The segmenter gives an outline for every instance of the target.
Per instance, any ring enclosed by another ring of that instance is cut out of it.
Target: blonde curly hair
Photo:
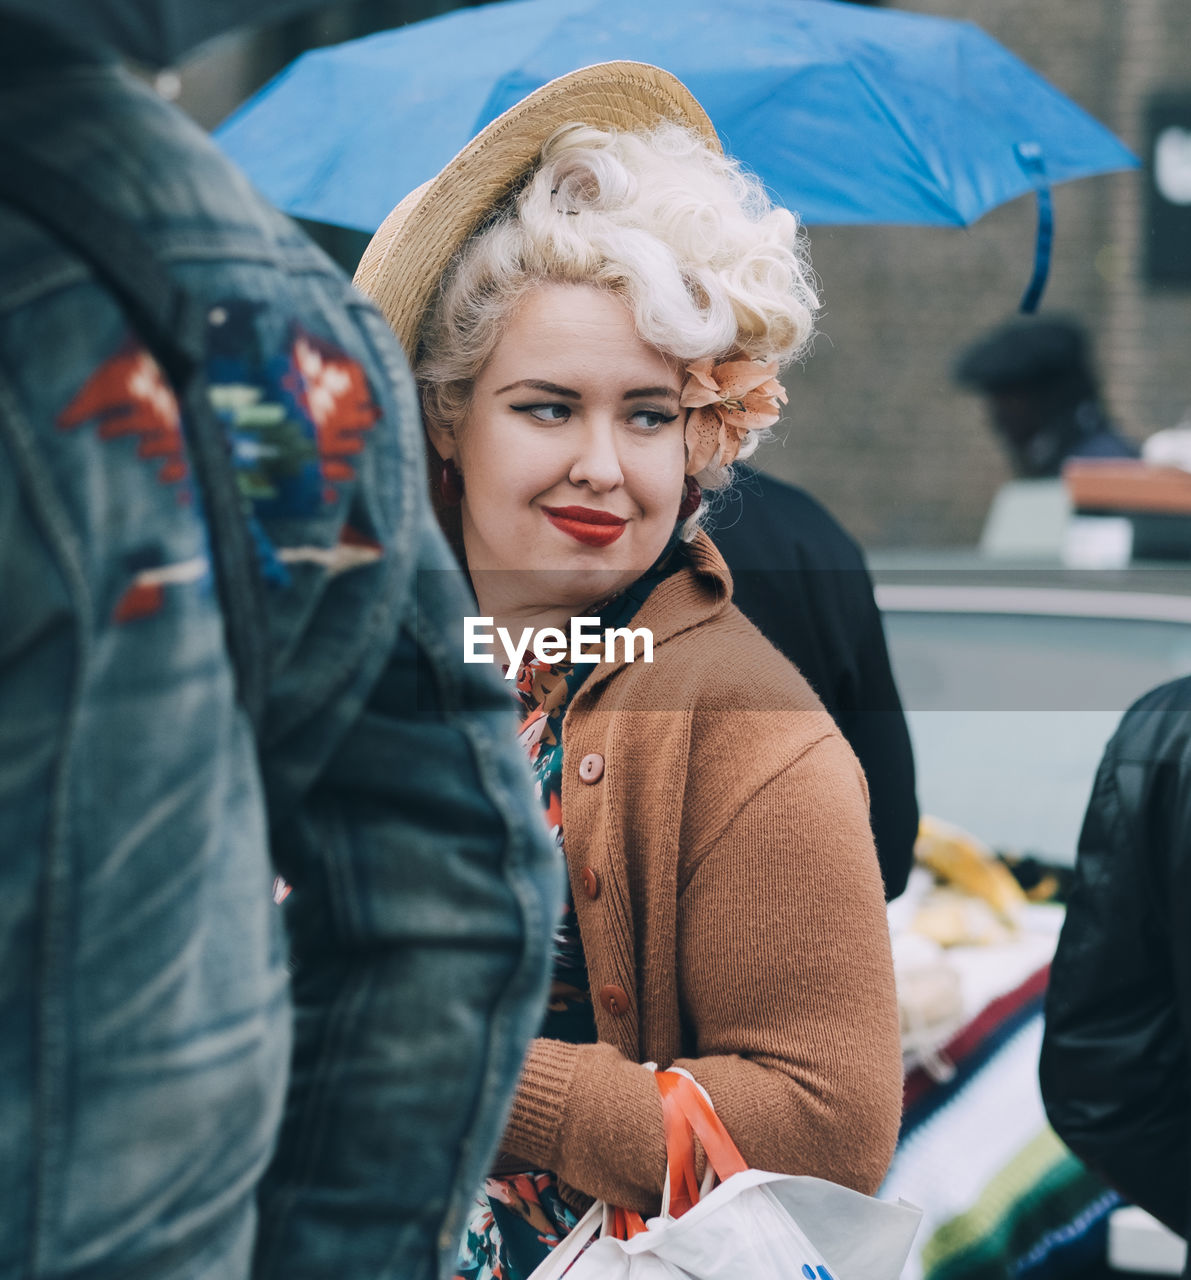
[[[607,131],[576,123],[562,126],[544,144],[538,165],[523,186],[464,243],[447,268],[423,325],[414,367],[428,425],[452,430],[467,413],[474,382],[493,352],[511,314],[528,292],[545,283],[580,283],[608,289],[626,302],[640,338],[681,363],[733,354],[785,365],[803,353],[811,338],[819,302],[803,236],[795,215],[771,202],[758,180],[683,126],[667,122],[643,133]],[[717,488],[728,480],[728,469],[711,466],[696,476],[703,488]],[[737,456],[745,459],[757,448],[759,433],[751,433]],[[699,512],[684,532],[692,536]]]

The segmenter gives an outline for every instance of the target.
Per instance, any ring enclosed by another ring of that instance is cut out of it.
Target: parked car
[[[1191,567],[1132,568],[1113,572],[990,567],[986,561],[935,557],[875,556],[873,570],[893,664],[914,743],[920,809],[961,825],[997,849],[1037,855],[1051,862],[1072,863],[1082,815],[1102,749],[1124,710],[1147,689],[1191,671]]]

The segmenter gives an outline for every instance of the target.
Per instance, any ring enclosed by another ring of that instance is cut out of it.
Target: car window
[[[889,648],[913,740],[921,810],[957,823],[998,849],[1032,853],[1066,864],[1072,861],[1084,809],[1099,758],[1123,711],[1146,690],[1191,671],[1191,628],[1185,622],[1145,619],[887,609],[884,615]]]

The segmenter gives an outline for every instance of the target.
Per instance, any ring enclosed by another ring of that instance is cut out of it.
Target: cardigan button
[[[603,756],[597,753],[590,753],[582,758],[579,767],[579,776],[582,781],[588,784],[595,784],[603,775],[605,764]]]
[[[614,1017],[621,1017],[629,1011],[629,997],[622,989],[614,985],[606,985],[601,990],[599,994],[600,1003],[607,1012]]]
[[[580,880],[584,891],[589,900],[595,900],[600,894],[600,883],[598,875],[592,867],[584,867],[580,874]]]

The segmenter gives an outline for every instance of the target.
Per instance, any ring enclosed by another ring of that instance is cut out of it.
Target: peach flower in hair
[[[776,360],[763,364],[739,353],[718,364],[708,357],[686,365],[687,378],[681,393],[681,406],[690,410],[685,430],[687,453],[687,474],[696,474],[718,457],[718,464],[724,467],[734,460],[748,434],[772,426],[780,416],[780,406],[788,402],[785,390],[775,377],[778,366]]]

